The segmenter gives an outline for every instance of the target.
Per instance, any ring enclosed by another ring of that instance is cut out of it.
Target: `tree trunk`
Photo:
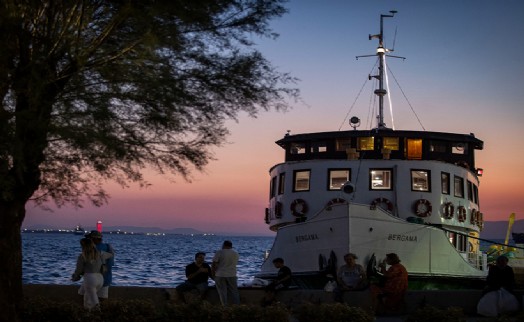
[[[23,300],[22,281],[22,261],[21,226],[25,216],[25,208],[24,203],[19,203],[7,202],[0,200],[0,291],[0,321],[19,321],[19,314]]]

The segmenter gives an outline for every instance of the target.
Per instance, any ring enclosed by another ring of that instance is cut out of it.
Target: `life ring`
[[[452,202],[447,202],[443,204],[443,212],[444,218],[448,219],[452,219],[454,215],[455,210],[454,206]]]
[[[477,213],[477,224],[480,230],[481,231],[482,231],[484,227],[483,214],[484,213],[478,212]]]
[[[265,213],[264,220],[266,224],[269,224],[270,222],[270,212],[268,208],[265,208]]]
[[[384,204],[386,205],[387,211],[392,212],[393,210],[393,203],[389,200],[386,198],[381,197],[379,198],[374,199],[371,204],[371,209],[376,209],[377,205]]]
[[[279,219],[280,218],[282,217],[282,203],[277,201],[275,204],[274,209],[275,218]]]
[[[306,201],[302,199],[296,199],[291,203],[290,208],[291,211],[293,216],[299,217],[303,216],[307,213],[308,209],[308,207]]]
[[[459,206],[457,209],[457,214],[459,223],[460,222],[464,222],[466,219],[466,214],[467,212],[465,207],[463,206]]]
[[[332,206],[336,205],[345,204],[346,202],[346,200],[342,198],[334,198],[328,202],[326,206],[326,210],[332,210]]]
[[[478,211],[476,209],[472,209],[471,212],[470,224],[471,223],[473,225],[477,224],[478,220]]]
[[[422,217],[426,217],[430,216],[432,211],[432,207],[431,202],[425,199],[418,199],[414,204],[414,211],[417,216]]]

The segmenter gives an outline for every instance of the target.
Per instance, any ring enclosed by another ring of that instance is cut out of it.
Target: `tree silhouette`
[[[80,207],[85,199],[99,206],[108,200],[102,184],[109,178],[125,186],[130,182],[146,185],[140,171],[146,167],[188,178],[192,171],[202,170],[212,158],[210,148],[222,145],[228,133],[224,121],[235,118],[241,111],[255,117],[260,110],[286,109],[288,99],[298,98],[299,92],[292,87],[295,79],[276,70],[255,47],[254,38],[274,37],[268,21],[286,13],[282,0],[215,0],[113,1],[95,0],[17,1],[5,0],[0,5],[0,98],[0,255],[3,259],[0,265],[0,310],[6,320],[17,321],[22,298],[22,262],[20,229],[25,216],[25,205],[30,199],[43,206],[53,200],[59,207],[67,203]]]

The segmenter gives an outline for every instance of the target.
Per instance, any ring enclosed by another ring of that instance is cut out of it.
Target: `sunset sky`
[[[292,133],[350,130],[346,117],[376,61],[373,57],[356,60],[355,56],[375,53],[377,40],[368,41],[368,34],[379,34],[379,15],[397,9],[396,17],[384,19],[385,45],[391,49],[395,38],[394,55],[403,56],[407,60],[389,59],[387,63],[426,131],[472,133],[484,142],[484,150],[477,152],[477,166],[485,170],[480,185],[481,210],[486,220],[506,220],[511,212],[515,212],[518,219],[524,219],[524,175],[521,168],[524,163],[524,146],[520,140],[524,139],[524,91],[522,54],[524,50],[524,1],[520,0],[442,0],[438,1],[402,0],[321,1],[295,0],[287,4],[290,12],[272,23],[275,32],[281,34],[277,40],[256,40],[258,47],[280,71],[290,73],[301,80],[297,85],[303,98],[288,112],[262,112],[256,120],[241,114],[238,122],[227,122],[231,133],[228,144],[214,149],[216,160],[211,162],[204,173],[194,173],[191,184],[176,176],[173,182],[151,172],[146,177],[153,185],[146,189],[133,188],[124,190],[115,185],[107,186],[112,197],[108,206],[98,208],[87,205],[81,210],[64,208],[51,212],[29,207],[23,227],[46,226],[71,228],[80,223],[87,229],[93,229],[97,220],[102,220],[105,226],[136,226],[170,228],[190,227],[206,232],[254,235],[272,235],[264,221],[264,209],[268,204],[269,168],[283,160],[284,151],[273,142],[283,137],[288,129]],[[389,76],[395,130],[423,130],[394,79]],[[363,120],[360,129],[370,128],[369,104],[372,82],[368,82],[349,114]],[[388,106],[385,122],[392,127]]]

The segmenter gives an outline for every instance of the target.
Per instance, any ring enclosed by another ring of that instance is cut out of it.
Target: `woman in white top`
[[[99,304],[97,293],[103,286],[103,276],[101,272],[103,263],[114,255],[107,252],[97,250],[92,240],[88,238],[82,238],[80,242],[82,249],[82,253],[78,256],[75,271],[72,276],[72,281],[79,281],[83,275],[83,282],[82,286],[84,298],[84,308],[89,309],[96,308]]]

